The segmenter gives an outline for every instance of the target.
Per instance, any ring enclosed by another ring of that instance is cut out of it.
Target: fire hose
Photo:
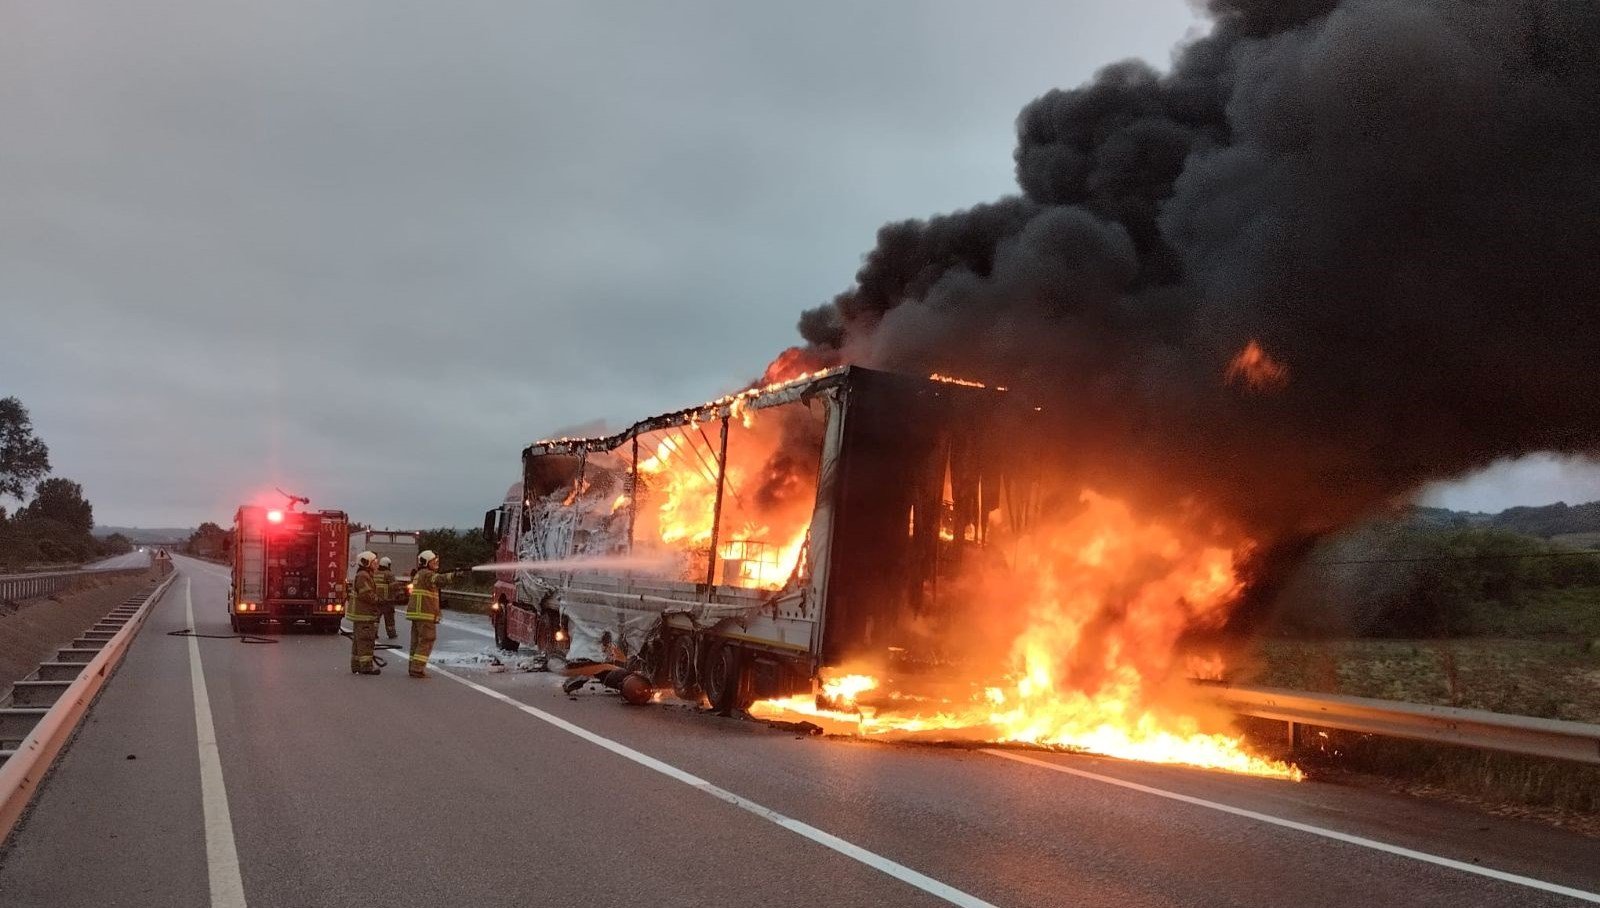
[[[275,638],[242,633],[224,634],[204,634],[195,632],[191,627],[167,632],[168,636],[203,638],[212,639],[237,639],[246,644],[276,644],[280,642]]]
[[[402,650],[401,645],[390,643],[382,643],[375,641],[373,647],[375,652],[373,659],[374,664],[380,668],[387,667],[387,661],[380,656],[376,655],[376,651],[383,650]],[[341,636],[348,638],[353,638],[353,632],[341,628],[340,631]]]

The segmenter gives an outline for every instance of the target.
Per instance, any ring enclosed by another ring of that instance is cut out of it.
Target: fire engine
[[[235,540],[228,608],[233,629],[237,632],[263,632],[276,623],[280,630],[296,624],[323,633],[338,633],[346,596],[348,516],[338,510],[296,511],[296,504],[309,504],[309,499],[292,496],[284,507],[244,505],[237,509],[233,526]]]

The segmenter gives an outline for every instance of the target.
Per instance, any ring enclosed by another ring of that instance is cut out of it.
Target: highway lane
[[[84,566],[85,569],[129,569],[149,566],[151,562],[151,556],[149,552],[137,549],[124,554],[110,557]]]
[[[563,695],[551,674],[489,673],[479,660],[489,641],[481,619],[449,615],[437,653],[444,669],[427,682],[405,678],[400,659],[377,679],[348,675],[348,640],[290,635],[274,646],[198,640],[245,900],[258,905],[601,903],[935,905],[966,897],[998,905],[1575,904],[1571,898],[1112,784],[1129,783],[1583,890],[1600,890],[1596,842],[1543,827],[1367,791],[1243,778],[1060,754],[1027,754],[1045,767],[969,750],[817,740],[665,705],[629,709],[608,694]],[[0,865],[0,902],[8,904],[206,905],[215,867],[208,860],[187,641],[162,635],[184,625],[186,589],[201,631],[226,633],[224,568],[182,559],[181,578],[148,624]]]

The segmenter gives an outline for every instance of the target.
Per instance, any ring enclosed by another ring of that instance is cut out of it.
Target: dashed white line
[[[190,636],[188,642],[197,736],[211,908],[245,908],[246,902],[216,736],[197,638]],[[191,628],[195,627],[190,578],[185,577],[185,603],[187,624]]]
[[[1304,823],[1096,773],[1005,750],[985,748],[982,753],[1131,790],[1258,821],[1337,841],[1542,891],[1593,903],[1600,903],[1600,894],[1522,876]]]
[[[993,904],[810,825],[787,816],[715,785],[690,773],[482,685],[435,666],[430,666],[432,671],[515,708],[537,719],[643,766],[751,813],[794,833],[921,890],[950,904],[970,908],[995,908]]]

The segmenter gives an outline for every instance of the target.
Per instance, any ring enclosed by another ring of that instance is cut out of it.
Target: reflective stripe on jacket
[[[377,621],[377,610],[381,600],[378,594],[378,582],[371,571],[359,568],[351,586],[352,594],[346,605],[346,616],[352,621]]]
[[[411,577],[411,595],[405,617],[413,621],[438,621],[440,617],[439,579],[437,572],[424,567],[418,569]]]

